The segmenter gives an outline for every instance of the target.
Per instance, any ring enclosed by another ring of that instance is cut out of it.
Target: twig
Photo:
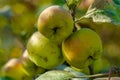
[[[102,74],[97,74],[84,76],[72,77],[75,78],[94,78],[107,76],[110,74],[108,73],[104,73]]]
[[[110,68],[108,75],[108,80],[110,80],[112,72],[112,68]]]

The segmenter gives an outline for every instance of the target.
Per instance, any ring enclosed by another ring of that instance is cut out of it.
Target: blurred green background
[[[53,5],[58,5],[62,6],[67,9],[67,7],[65,1],[66,0],[0,0],[0,69],[9,59],[14,58],[19,58],[23,52],[25,50],[27,41],[32,34],[33,32],[37,31],[37,25],[36,25],[38,17],[41,11],[48,6]],[[86,11],[88,7],[93,1],[94,0],[83,0],[77,8],[76,13],[76,17],[81,17]]]

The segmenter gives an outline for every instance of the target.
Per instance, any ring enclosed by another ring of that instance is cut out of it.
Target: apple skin
[[[42,11],[43,12],[39,15],[38,22],[38,31],[51,40],[52,40],[57,43],[60,44],[61,44],[64,39],[66,38],[72,33],[74,25],[73,27],[73,23],[74,24],[72,17],[68,11],[61,7],[57,5],[52,5],[54,6],[51,6]]]
[[[33,34],[29,40],[27,44],[27,48],[30,58],[31,62],[32,61],[38,66],[42,67],[46,69],[50,69],[55,67],[63,63],[64,61],[64,59],[61,48],[60,47],[60,46],[54,43],[50,40],[44,36],[40,33],[38,32],[37,32],[33,33]]]
[[[23,68],[20,60],[16,58],[13,58],[9,60],[3,67],[1,73],[2,71],[2,76],[6,77],[6,76],[16,80],[22,80],[25,75],[26,77],[26,73],[24,69],[25,68]]]
[[[86,28],[81,28],[81,29],[75,32],[68,37],[68,38],[63,41],[62,46],[63,56],[64,54],[65,59],[68,63],[69,64],[74,67],[79,68],[77,69],[82,69],[87,67],[93,63],[93,62],[101,57],[103,49],[102,47],[102,43],[100,38],[93,30]]]
[[[29,55],[27,50],[26,49],[23,53],[22,57],[21,58],[22,65],[26,71],[28,77],[35,77],[36,75],[44,73],[46,70],[44,68],[36,66],[35,63],[34,63],[30,60]]]

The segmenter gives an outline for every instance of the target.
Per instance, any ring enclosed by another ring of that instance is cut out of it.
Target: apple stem
[[[74,27],[73,32],[77,30],[77,28],[75,26],[75,19],[76,9],[77,5],[75,5],[70,8],[68,3],[67,0],[65,0],[66,4],[69,9],[69,10],[74,22]]]
[[[77,30],[77,28],[75,26],[75,18],[76,10],[76,6],[74,6],[70,11],[73,18],[74,23],[74,27],[73,32]]]
[[[77,5],[75,5],[71,7],[69,7],[68,0],[65,0],[66,4],[70,11],[70,13],[73,19],[74,22],[75,20],[76,9]]]
[[[77,30],[77,28],[75,26],[75,19],[76,9],[76,5],[70,9],[70,12],[74,22],[74,27],[73,32]]]

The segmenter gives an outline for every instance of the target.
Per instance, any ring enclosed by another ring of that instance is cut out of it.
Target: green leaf
[[[71,72],[74,76],[78,77],[81,76],[86,76],[83,72],[77,71],[70,67],[63,68],[65,69],[63,70],[67,71]],[[87,80],[87,78],[84,79]]]
[[[72,69],[69,68],[67,69],[65,70],[67,71],[63,70],[54,70],[48,71],[36,78],[35,80],[90,80],[87,78],[79,78],[79,76],[84,76],[82,73],[76,72],[72,70],[73,71],[69,71]]]
[[[71,78],[75,76],[69,72],[60,70],[51,70],[53,71],[49,71],[41,75],[37,78],[34,80],[69,80]]]
[[[77,4],[80,4],[82,0],[66,0],[67,2],[67,4],[69,8],[70,9],[75,8],[73,7],[77,6]]]
[[[0,80],[14,80],[12,78],[8,77],[0,77]]]
[[[53,4],[61,5],[61,6],[65,4],[65,0],[53,0]]]
[[[118,9],[118,5],[117,5],[114,3],[110,2],[106,0],[102,1],[100,0],[96,0],[90,7],[87,12],[85,16],[83,16],[79,22],[82,23],[80,22],[84,19],[86,19],[86,21],[89,21],[85,24],[90,23],[90,21],[91,19],[91,22],[96,23],[106,23],[113,24],[117,26],[120,26],[120,16],[119,12],[120,10]],[[115,0],[117,1],[119,0]],[[88,20],[89,18],[90,20]],[[119,6],[120,8],[120,5]]]
[[[120,5],[120,0],[113,0],[115,4]]]

